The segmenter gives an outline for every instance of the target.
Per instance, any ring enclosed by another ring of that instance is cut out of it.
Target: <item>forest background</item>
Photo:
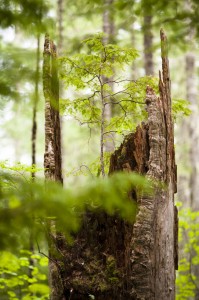
[[[140,97],[143,97],[147,83],[155,84],[160,66],[160,51],[159,30],[163,27],[169,39],[169,56],[171,73],[173,108],[173,114],[175,122],[175,136],[176,158],[178,169],[178,193],[175,200],[179,207],[180,227],[179,235],[180,249],[180,260],[176,283],[176,299],[199,299],[199,240],[198,210],[199,206],[199,181],[198,158],[199,151],[198,110],[198,72],[199,4],[197,0],[156,1],[110,0],[93,1],[85,0],[72,1],[68,0],[49,1],[33,0],[24,1],[16,0],[11,1],[1,0],[0,14],[1,20],[0,37],[1,47],[0,106],[1,168],[4,174],[15,174],[18,180],[23,177],[28,181],[28,172],[33,180],[34,176],[43,177],[44,129],[44,100],[42,88],[42,57],[44,38],[46,31],[57,44],[58,56],[73,58],[80,53],[85,54],[88,50],[82,41],[103,33],[102,39],[105,44],[110,44],[129,49],[134,49],[131,62],[121,70],[117,70],[109,76],[117,79],[120,75],[132,80],[139,79]],[[0,287],[2,292],[1,299],[48,299],[49,290],[47,280],[47,245],[39,236],[33,246],[31,238],[24,242],[24,235],[27,239],[27,231],[24,226],[25,219],[14,218],[16,223],[11,222],[9,216],[1,226],[2,247],[0,267]],[[63,168],[63,177],[65,186],[71,186],[75,189],[85,185],[99,173],[100,146],[98,125],[93,121],[97,110],[91,115],[88,109],[80,105],[74,106],[74,99],[79,99],[89,92],[84,90],[82,95],[80,83],[71,84],[63,75],[60,92],[62,114]],[[110,157],[109,152],[118,147],[127,133],[131,132],[145,116],[139,106],[133,106],[124,122],[113,118],[113,124],[118,123],[111,131],[114,136],[114,144],[111,136],[105,146],[110,149],[105,155],[105,161]],[[20,242],[12,247],[14,239],[9,238],[15,232],[20,236]],[[18,198],[12,194],[11,201],[12,208],[18,205]],[[77,226],[74,220],[68,226],[68,231]],[[1,203],[1,215],[5,212]],[[58,212],[60,219],[66,219]],[[3,178],[1,184],[6,184]],[[51,194],[56,192],[56,186]],[[117,92],[116,84],[113,88]],[[122,109],[129,109],[128,105]]]

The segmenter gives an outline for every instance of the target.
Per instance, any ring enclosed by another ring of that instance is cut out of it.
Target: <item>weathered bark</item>
[[[45,99],[45,148],[44,161],[45,175],[46,179],[51,180],[57,181],[62,183],[63,181],[62,177],[61,154],[61,139],[60,128],[59,105],[59,86],[57,70],[56,63],[56,48],[53,42],[52,42],[47,35],[45,38],[44,51],[43,76],[43,87]]]
[[[162,52],[162,73],[159,85],[160,97],[158,98],[150,87],[147,88],[146,103],[149,121],[138,126],[136,132],[127,136],[121,146],[112,154],[110,164],[110,173],[117,171],[134,171],[166,184],[166,188],[158,184],[154,195],[142,195],[140,191],[130,191],[129,196],[137,201],[138,207],[135,223],[131,225],[115,216],[111,217],[103,213],[87,213],[84,217],[82,229],[74,238],[74,242],[72,246],[62,241],[56,243],[57,251],[63,255],[56,258],[62,280],[63,296],[67,299],[88,299],[91,294],[98,300],[126,299],[133,300],[175,300],[175,268],[177,268],[177,210],[174,205],[174,194],[176,190],[176,171],[173,135],[173,125],[171,115],[170,77],[168,60],[166,50],[166,37],[161,30]]]
[[[48,35],[46,35],[45,38],[43,58],[43,88],[45,100],[45,150],[44,159],[45,177],[46,179],[63,183],[62,174],[61,151],[61,138],[60,129],[59,106],[59,86],[57,70],[56,59],[56,48],[53,42],[50,40]],[[51,294],[50,299],[53,300],[64,299],[62,296],[62,288],[61,284],[62,282],[60,278],[59,267],[54,258],[54,254],[56,250],[55,244],[57,240],[57,233],[53,230],[54,224],[51,223],[49,227],[49,279],[51,290]]]

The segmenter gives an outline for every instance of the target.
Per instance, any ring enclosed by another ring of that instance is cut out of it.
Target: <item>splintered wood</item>
[[[120,147],[112,154],[110,162],[110,173],[122,170],[128,172],[135,171],[163,184],[156,184],[155,193],[146,196],[131,190],[130,197],[137,201],[137,212],[135,224],[129,224],[115,216],[107,216],[104,212],[85,214],[81,230],[74,238],[73,246],[63,242],[56,246],[62,255],[55,259],[59,267],[58,271],[62,280],[60,296],[55,300],[68,299],[88,299],[89,294],[98,300],[126,300],[175,300],[175,270],[178,266],[177,243],[178,222],[177,209],[174,204],[174,194],[176,190],[176,173],[173,125],[171,111],[171,99],[169,65],[167,54],[167,39],[162,29],[161,31],[162,69],[159,80],[159,98],[148,85],[146,93],[146,108],[148,115],[148,120],[137,127],[136,132],[128,135]],[[49,178],[60,177],[53,172],[56,167],[54,131],[55,127],[51,126],[53,120],[52,113],[57,113],[51,105],[51,86],[49,61],[53,52],[48,39],[46,39],[44,72],[45,71],[44,81],[48,79],[48,83],[44,84],[46,103],[46,152],[45,163],[46,173]]]

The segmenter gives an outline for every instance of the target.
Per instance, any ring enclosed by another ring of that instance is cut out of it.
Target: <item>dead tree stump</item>
[[[178,264],[177,257],[177,210],[174,204],[174,194],[176,190],[176,173],[173,125],[171,114],[171,103],[169,65],[167,55],[167,47],[165,34],[161,30],[162,58],[162,72],[159,79],[159,87],[160,97],[156,96],[151,88],[147,86],[146,97],[146,107],[148,114],[148,121],[137,127],[136,132],[128,135],[120,147],[111,155],[110,168],[110,173],[117,171],[134,171],[165,184],[156,186],[155,194],[149,196],[132,191],[132,197],[139,203],[135,223],[131,225],[116,217],[111,217],[102,212],[96,215],[92,213],[85,215],[81,231],[75,236],[75,240],[72,246],[63,243],[57,246],[62,255],[57,261],[59,265],[59,275],[62,280],[60,299],[82,300],[86,299],[109,300],[175,300],[175,270]]]

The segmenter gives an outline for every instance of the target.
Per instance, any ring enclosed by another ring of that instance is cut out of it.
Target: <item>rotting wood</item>
[[[157,97],[151,88],[147,86],[146,97],[146,107],[148,114],[148,121],[137,127],[136,132],[128,135],[120,147],[112,154],[110,162],[110,173],[117,171],[135,171],[152,179],[163,182],[167,186],[157,185],[155,195],[141,195],[132,190],[130,196],[138,202],[138,208],[135,222],[132,226],[114,216],[110,217],[103,213],[87,213],[84,217],[82,229],[74,238],[74,245],[68,245],[62,241],[55,246],[62,255],[57,259],[62,277],[62,297],[56,299],[89,299],[89,295],[98,300],[126,300],[175,300],[175,269],[178,265],[177,244],[178,221],[177,210],[174,204],[174,194],[176,190],[176,173],[173,125],[171,114],[171,100],[169,66],[166,48],[166,36],[161,29],[162,57],[162,73],[159,80],[159,87],[160,97]]]

